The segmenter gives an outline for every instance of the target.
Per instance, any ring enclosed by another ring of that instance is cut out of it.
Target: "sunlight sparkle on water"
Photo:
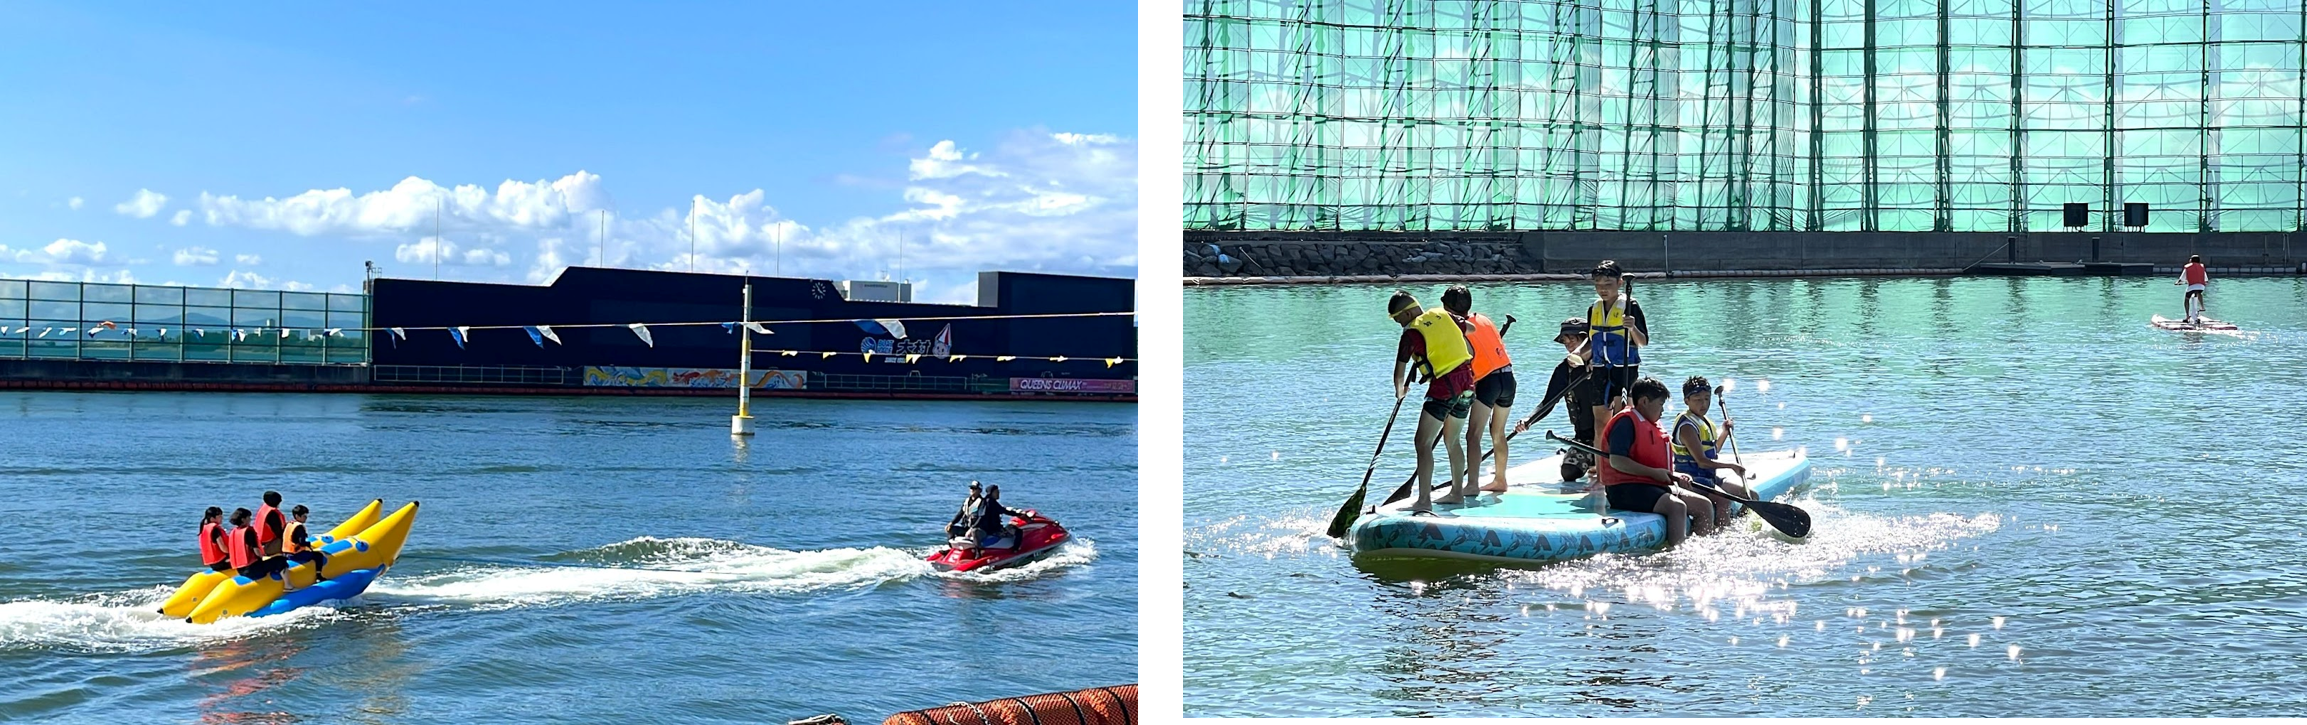
[[[2019,660],[2021,649],[2019,645],[2008,645],[2007,652],[2009,659],[2015,661]]]
[[[1979,644],[1981,635],[1977,633],[1968,634],[1968,646],[1975,648]]]
[[[1774,427],[1772,431],[1773,440],[1782,440],[1784,436],[1784,429],[1781,427]]]
[[[1757,381],[1757,391],[1760,393],[1766,393],[1770,390],[1771,384],[1767,379]]]
[[[2003,627],[2005,620],[2005,616],[1996,616],[1992,618],[1992,624],[1993,628],[1998,630]]]
[[[1871,423],[1873,419],[1872,418],[1871,414],[1862,414],[1862,423]]]

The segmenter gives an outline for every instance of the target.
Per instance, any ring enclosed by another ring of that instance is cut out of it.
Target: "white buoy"
[[[739,410],[731,419],[731,435],[735,437],[754,436],[753,418],[749,415],[750,370],[750,296],[751,287],[749,277],[743,288],[741,319],[738,331],[741,340],[740,349],[740,375],[738,381]]]

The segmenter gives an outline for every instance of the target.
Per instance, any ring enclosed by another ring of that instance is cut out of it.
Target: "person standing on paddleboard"
[[[1397,400],[1407,396],[1409,385],[1421,377],[1429,383],[1415,436],[1418,481],[1412,511],[1430,511],[1433,504],[1459,504],[1476,495],[1465,470],[1462,429],[1473,403],[1472,349],[1466,338],[1467,325],[1444,310],[1424,310],[1410,293],[1398,290],[1388,302],[1389,316],[1403,328],[1392,378]],[[1450,468],[1449,490],[1441,496],[1431,496],[1434,463],[1433,450],[1438,441],[1446,445]],[[1461,478],[1468,479],[1470,485],[1460,486]]]
[[[1501,339],[1516,319],[1507,314],[1505,325],[1497,325],[1487,316],[1472,312],[1470,290],[1462,285],[1453,285],[1442,294],[1443,309],[1466,323],[1467,339],[1472,349],[1472,374],[1475,380],[1474,397],[1468,419],[1465,449],[1470,457],[1480,458],[1484,433],[1489,433],[1493,446],[1494,472],[1491,481],[1479,488],[1479,492],[1502,493],[1507,491],[1507,427],[1516,392],[1516,382],[1511,361]],[[1469,483],[1480,478],[1480,471],[1468,471]]]
[[[2202,263],[2199,255],[2191,255],[2188,263],[2183,267],[2180,280],[2174,283],[2185,285],[2186,290],[2183,302],[2185,321],[2190,324],[2202,324],[2205,304],[2203,300],[2208,280],[2206,267]]]
[[[1607,408],[1613,399],[1626,393],[1639,377],[1640,349],[1650,343],[1645,317],[1641,307],[1624,291],[1624,275],[1615,260],[1603,260],[1590,273],[1597,299],[1587,310],[1588,334],[1587,348],[1583,351],[1593,367],[1587,383],[1592,389],[1587,397],[1592,402],[1590,415],[1596,420],[1608,420],[1614,413]]]

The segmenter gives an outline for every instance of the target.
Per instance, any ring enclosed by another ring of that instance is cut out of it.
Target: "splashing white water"
[[[235,617],[210,624],[192,624],[159,614],[158,607],[173,591],[173,587],[159,586],[144,589],[79,597],[69,600],[27,599],[0,603],[0,650],[55,649],[79,652],[145,652],[231,641],[257,633],[301,627],[343,615],[328,607],[305,607],[282,615],[258,618]]]
[[[748,592],[772,594],[804,594],[821,591],[858,590],[930,576],[934,569],[923,559],[926,554],[887,547],[785,550],[712,539],[644,537],[574,554],[566,558],[612,560],[618,562],[595,565],[518,566],[491,564],[466,565],[440,572],[381,580],[369,590],[374,599],[465,605],[482,610],[555,605],[598,600],[634,600],[712,592]],[[996,582],[1028,580],[1057,568],[1083,564],[1095,556],[1094,546],[1087,539],[1076,539],[1047,559],[1016,568],[977,575],[947,575]]]

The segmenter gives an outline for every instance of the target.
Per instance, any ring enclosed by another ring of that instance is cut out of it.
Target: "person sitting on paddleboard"
[[[1704,376],[1692,376],[1682,385],[1686,408],[1675,420],[1671,445],[1675,471],[1688,475],[1696,485],[1724,491],[1745,498],[1754,498],[1751,491],[1740,482],[1721,479],[1716,474],[1717,470],[1729,470],[1743,478],[1747,471],[1739,464],[1717,460],[1717,456],[1732,434],[1732,424],[1727,418],[1718,431],[1704,414],[1712,404],[1712,387]],[[1716,521],[1727,523],[1732,514],[1730,499],[1710,495]]]
[[[997,541],[1008,533],[1009,527],[1006,518],[1017,513],[1008,509],[999,502],[999,485],[991,485],[984,488],[984,496],[979,503],[976,517],[967,535],[971,542],[981,545]]]
[[[262,555],[263,544],[259,539],[258,528],[250,525],[252,514],[247,508],[237,508],[230,519],[233,526],[227,536],[227,551],[230,564],[238,575],[253,580],[272,575],[285,567],[285,560],[278,558],[267,558]]]
[[[1507,491],[1507,427],[1516,391],[1516,382],[1511,361],[1501,339],[1516,319],[1507,314],[1505,325],[1498,325],[1485,315],[1472,312],[1470,291],[1464,285],[1453,285],[1442,294],[1444,309],[1467,324],[1466,336],[1473,352],[1472,374],[1475,379],[1474,398],[1469,411],[1465,449],[1471,460],[1478,460],[1483,450],[1482,440],[1486,431],[1492,442],[1493,478],[1478,489],[1483,492],[1502,493]],[[1469,483],[1480,477],[1478,470],[1469,470]]]
[[[974,512],[982,498],[982,487],[978,481],[971,481],[968,486],[968,494],[965,501],[946,527],[946,531],[949,538],[962,536],[966,532],[973,517]]]
[[[1612,400],[1624,394],[1639,377],[1640,349],[1650,344],[1645,315],[1641,307],[1624,289],[1624,274],[1614,260],[1604,260],[1592,270],[1590,278],[1596,291],[1597,301],[1591,304],[1586,314],[1588,339],[1584,357],[1594,366],[1587,383],[1592,389],[1586,397],[1591,404],[1590,414],[1594,420],[1608,420],[1615,413],[1608,407]]]
[[[2206,267],[2201,263],[2200,255],[2191,255],[2188,263],[2182,269],[2181,279],[2174,284],[2185,284],[2186,290],[2183,299],[2183,306],[2185,321],[2190,324],[2201,324],[2205,305],[2203,301],[2208,280]]]
[[[1415,436],[1418,480],[1412,511],[1430,511],[1433,504],[1458,504],[1476,495],[1467,475],[1461,430],[1474,401],[1473,352],[1467,340],[1467,325],[1445,310],[1424,310],[1410,293],[1398,290],[1387,303],[1390,317],[1403,328],[1392,378],[1397,400],[1407,396],[1409,385],[1421,376],[1429,383]],[[1434,467],[1433,450],[1437,442],[1445,444],[1450,466],[1448,490],[1440,496],[1431,496]]]
[[[1566,354],[1551,374],[1544,400],[1561,400],[1572,423],[1575,441],[1594,446],[1595,421],[1592,410],[1600,401],[1587,399],[1594,391],[1579,377],[1590,368],[1583,349],[1586,345],[1588,323],[1584,317],[1571,317],[1563,322],[1554,341],[1565,346]],[[1592,455],[1581,450],[1573,449],[1565,452],[1561,470],[1563,481],[1576,481],[1593,465]],[[1514,428],[1517,433],[1528,429],[1534,421],[1523,421]]]
[[[220,572],[233,571],[227,548],[227,530],[223,523],[223,512],[221,508],[212,506],[204,512],[199,531],[199,548],[202,564],[213,571]]]
[[[1639,379],[1630,386],[1632,405],[1612,417],[1603,429],[1607,457],[1598,462],[1597,470],[1610,508],[1657,513],[1666,519],[1668,546],[1679,544],[1690,533],[1702,535],[1714,530],[1715,521],[1713,506],[1688,475],[1671,470],[1672,456],[1666,434],[1657,427],[1669,394],[1665,384],[1648,377]]]
[[[307,528],[308,508],[300,503],[291,510],[292,518],[282,538],[284,542],[283,550],[287,555],[284,568],[307,562],[314,562],[315,581],[326,581],[324,574],[327,558],[310,539]]]

